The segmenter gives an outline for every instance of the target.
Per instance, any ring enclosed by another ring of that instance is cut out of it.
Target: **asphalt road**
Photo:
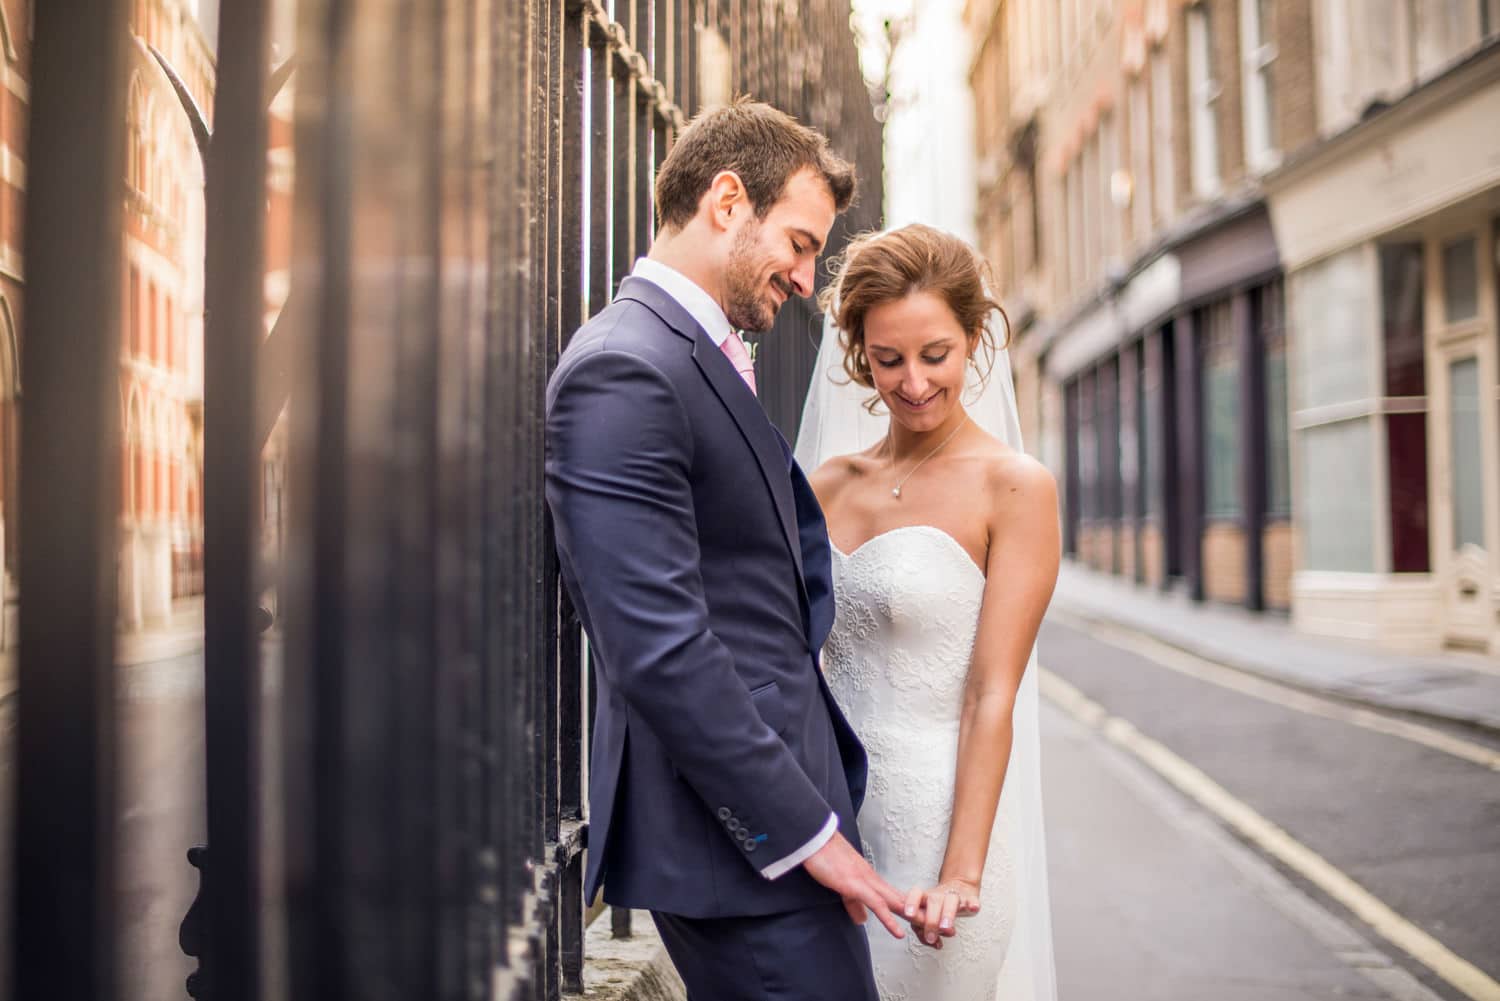
[[[197,892],[197,873],[186,863],[186,848],[205,841],[201,653],[120,668],[121,735],[117,874],[120,892],[117,900],[120,935],[120,998],[124,1001],[155,1001],[187,997],[183,982],[196,964],[179,950],[176,930]],[[0,941],[0,999],[8,993],[13,849],[15,697],[0,700],[0,821]]]
[[[1044,773],[1061,1001],[1173,998],[1486,997],[1484,978],[1500,979],[1500,771],[1453,751],[1482,756],[1492,743],[1467,733],[1397,735],[1380,731],[1386,720],[1348,722],[1349,708],[1293,693],[1252,695],[1188,668],[1171,669],[1140,644],[1120,642],[1120,635],[1047,622],[1039,642],[1039,661],[1053,677],[1044,722]],[[1339,893],[1348,881],[1395,916],[1377,927],[1349,905],[1356,892]],[[1417,958],[1390,939],[1393,926],[1402,942],[1435,941]],[[1467,963],[1480,975],[1455,986]],[[1266,832],[1263,845],[1245,831]]]

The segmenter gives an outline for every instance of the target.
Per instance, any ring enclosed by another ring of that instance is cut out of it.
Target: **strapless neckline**
[[[903,533],[914,532],[923,532],[939,538],[944,541],[963,556],[963,561],[982,581],[987,578],[984,570],[980,568],[966,548],[951,534],[936,526],[923,524],[900,526],[878,533],[856,546],[852,551],[846,552],[829,536],[830,549],[846,559],[852,560],[878,542]]]

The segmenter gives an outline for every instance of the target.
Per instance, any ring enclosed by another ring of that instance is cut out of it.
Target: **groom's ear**
[[[749,214],[752,210],[745,184],[734,170],[723,170],[714,176],[705,195],[711,217],[717,229],[727,230],[733,227],[738,220]]]

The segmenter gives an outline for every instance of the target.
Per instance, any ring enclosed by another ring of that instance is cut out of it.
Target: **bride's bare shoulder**
[[[1031,510],[1054,517],[1058,502],[1055,478],[1049,469],[1037,459],[987,435],[989,440],[981,458],[987,495],[991,513],[1012,515]]]
[[[867,476],[872,468],[871,451],[855,453],[833,457],[822,464],[809,475],[809,482],[820,501],[824,505],[840,491]]]

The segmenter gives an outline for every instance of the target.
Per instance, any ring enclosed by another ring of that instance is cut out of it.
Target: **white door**
[[[1432,266],[1428,312],[1430,334],[1428,376],[1431,398],[1429,431],[1434,568],[1443,593],[1445,644],[1475,649],[1488,649],[1496,632],[1497,601],[1496,554],[1500,547],[1496,514],[1497,496],[1496,413],[1492,401],[1495,383],[1495,287],[1493,234],[1476,228],[1452,233],[1431,242],[1428,249]]]

